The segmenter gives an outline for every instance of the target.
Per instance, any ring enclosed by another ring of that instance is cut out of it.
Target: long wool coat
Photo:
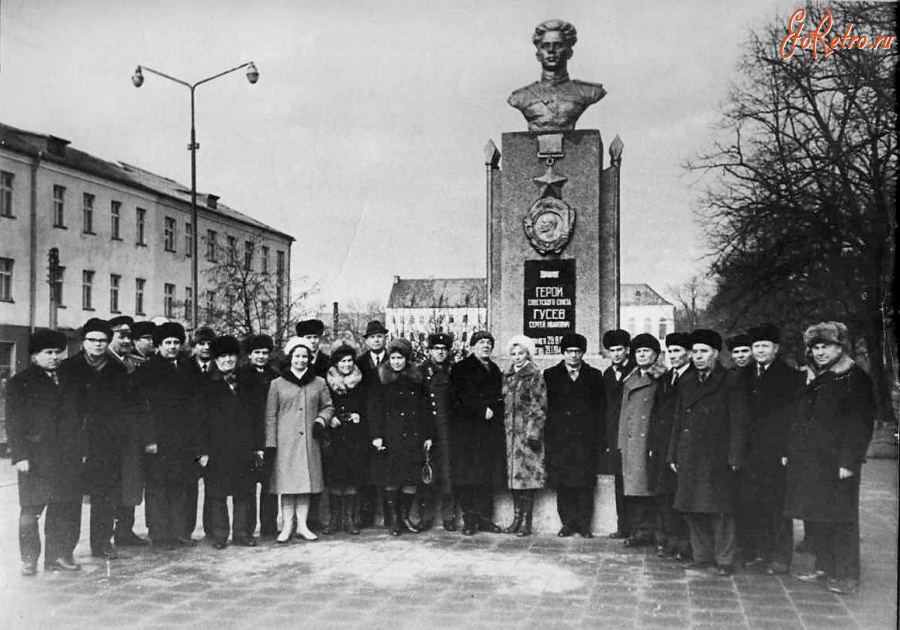
[[[409,365],[399,372],[394,371],[387,362],[378,367],[378,379],[370,389],[368,403],[370,438],[381,438],[386,449],[373,456],[373,482],[381,487],[398,487],[409,481],[416,484],[421,478],[421,470],[424,459],[423,442],[434,437],[434,425],[432,417],[428,410],[423,376],[418,367]]]
[[[503,376],[496,364],[489,361],[486,367],[473,354],[454,365],[451,371],[451,402],[453,409],[453,423],[451,427],[451,475],[454,486],[484,486],[498,488],[505,485],[505,450],[503,397],[502,392]],[[487,407],[493,411],[492,420],[485,420],[485,414]]]
[[[676,488],[676,476],[669,466],[666,460],[675,412],[678,386],[683,378],[694,369],[693,364],[689,365],[683,374],[677,378],[674,385],[672,381],[674,369],[670,369],[658,378],[657,396],[647,438],[648,444],[648,474],[651,485],[655,483],[655,493],[668,496],[674,495]]]
[[[18,473],[18,491],[21,506],[39,506],[51,502],[80,502],[83,494],[81,479],[82,456],[81,426],[75,415],[62,413],[62,390],[43,369],[33,365],[10,378],[7,388],[7,430],[12,464],[28,459],[30,466],[30,473]]]
[[[254,453],[263,451],[265,443],[265,428],[262,417],[253,411],[253,381],[242,374],[236,374],[235,388],[230,387],[221,372],[217,371],[211,375],[203,393],[201,410],[202,414],[198,435],[199,450],[210,457],[204,473],[206,492],[211,496],[224,496],[254,493],[256,480]]]
[[[749,410],[746,390],[738,380],[738,376],[718,364],[702,384],[699,379],[699,373],[694,371],[685,375],[678,388],[675,417],[668,452],[667,462],[677,464],[677,486],[674,508],[682,512],[701,513],[734,513],[736,509],[738,482],[738,473],[731,470],[731,466],[740,467],[743,463],[746,439],[746,428],[749,421]]]
[[[547,386],[548,412],[545,434],[548,480],[555,487],[593,487],[596,483],[599,454],[605,441],[605,420],[606,404],[602,373],[597,369],[585,363],[581,366],[578,378],[574,382],[570,377],[565,362],[561,361],[556,365],[544,371],[544,379]]]
[[[428,398],[428,405],[435,427],[435,435],[432,459],[435,476],[434,484],[446,493],[451,492],[452,488],[450,473],[450,427],[452,420],[452,412],[450,396],[450,372],[451,366],[449,360],[442,366],[436,363],[429,358],[423,362],[420,368],[423,372],[425,385]]]
[[[346,376],[339,373],[336,367],[330,367],[326,379],[335,409],[335,416],[341,423],[339,427],[329,429],[331,444],[326,450],[325,465],[325,474],[328,485],[350,486],[359,487],[366,482],[370,466],[371,443],[369,433],[368,416],[365,390],[362,384],[362,371],[355,365],[352,373]],[[351,417],[354,413],[359,415],[359,422],[352,422]]]
[[[269,384],[281,375],[277,369],[270,364],[265,366],[261,371],[251,364],[245,364],[237,369],[237,374],[245,390],[249,390],[251,411],[254,417],[254,423],[258,422],[262,428],[264,440],[265,430],[265,418]],[[263,466],[257,468],[255,477],[258,483],[269,483],[271,461],[265,460]]]
[[[276,448],[275,461],[271,479],[270,494],[305,494],[322,492],[324,485],[321,446],[313,437],[313,426],[318,416],[327,422],[334,416],[334,407],[325,381],[310,370],[305,371],[299,380],[290,369],[285,369],[281,376],[271,382],[268,393],[266,415],[266,448]]]
[[[627,358],[622,365],[621,379],[617,381],[615,368],[611,364],[603,373],[603,378],[607,406],[606,411],[606,427],[605,438],[600,458],[600,469],[603,474],[621,474],[621,459],[618,445],[619,423],[624,382],[626,377],[634,367],[634,362]]]
[[[860,472],[867,448],[872,435],[875,413],[873,386],[870,377],[847,356],[813,380],[802,390],[794,420],[790,429],[788,448],[787,481],[785,499],[785,516],[819,522],[853,522],[858,520]],[[855,474],[848,479],[839,479],[840,467],[850,469]]]
[[[504,400],[504,419],[506,443],[507,478],[509,487],[514,490],[539,489],[545,487],[547,479],[545,459],[544,431],[547,419],[547,388],[541,373],[530,360],[518,371],[511,365],[504,376],[503,390]]]
[[[651,444],[649,438],[657,392],[660,385],[658,379],[664,371],[654,366],[644,374],[636,368],[624,381],[619,423],[618,446],[621,453],[624,496],[656,496],[656,481],[652,476],[650,461]]]
[[[129,383],[131,391],[128,398],[132,403],[132,413],[128,414],[129,423],[128,430],[129,437],[122,454],[122,492],[124,505],[139,505],[142,500],[144,475],[144,446],[145,431],[141,424],[145,416],[139,412],[138,397],[133,375],[138,366],[147,360],[135,353],[131,353],[121,358],[112,351],[108,351],[108,356],[125,367],[129,375]]]

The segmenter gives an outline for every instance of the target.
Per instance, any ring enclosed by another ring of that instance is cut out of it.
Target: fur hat
[[[29,336],[28,351],[30,355],[36,354],[46,349],[56,349],[63,352],[67,346],[67,339],[65,334],[56,330],[37,330]]]
[[[560,349],[564,352],[570,348],[577,348],[582,352],[586,352],[587,346],[587,339],[582,335],[575,333],[568,333],[563,335],[559,345]]]
[[[828,322],[822,322],[811,326],[805,331],[803,336],[805,345],[809,348],[818,343],[824,343],[835,344],[843,347],[846,352],[851,350],[849,333],[846,325],[840,322],[832,321]]]
[[[749,329],[748,334],[751,338],[753,342],[762,341],[768,341],[776,344],[780,344],[780,331],[776,326],[770,323],[764,323]]]
[[[97,318],[90,318],[83,326],[81,330],[81,338],[83,339],[91,332],[101,332],[107,335],[108,339],[112,339],[113,334],[109,323],[105,320]]]
[[[325,328],[323,321],[316,319],[311,319],[309,320],[304,320],[297,323],[295,327],[296,335],[301,337],[309,335],[322,336]]]
[[[358,349],[350,341],[341,339],[337,341],[332,345],[330,354],[331,364],[335,365],[345,357],[349,356],[355,359],[358,355]]]
[[[132,317],[125,315],[120,315],[109,320],[108,323],[111,329],[114,329],[121,326],[127,326],[130,330],[134,328],[134,321]]]
[[[191,345],[196,345],[200,343],[207,342],[213,343],[217,336],[214,330],[209,327],[201,327],[193,332]]]
[[[720,334],[712,330],[706,329],[695,329],[690,335],[690,345],[701,344],[707,345],[718,351],[721,351],[722,345],[722,339]]]
[[[387,335],[388,331],[380,321],[375,320],[368,322],[365,332],[364,337],[368,337],[375,334],[380,334]]]
[[[640,348],[648,348],[654,351],[658,355],[660,352],[660,345],[658,339],[654,336],[648,333],[643,333],[636,336],[631,340],[630,347],[631,351],[633,352]]]
[[[394,338],[388,345],[387,350],[388,356],[396,352],[404,356],[409,361],[412,357],[412,347],[411,342],[403,338]]]
[[[602,341],[603,346],[608,350],[613,347],[620,346],[628,347],[631,341],[630,335],[627,331],[620,329],[608,330],[603,336]]]
[[[265,334],[249,335],[244,341],[244,348],[248,355],[255,350],[260,349],[268,350],[271,352],[274,348],[274,343],[271,337]]]
[[[284,348],[284,357],[290,360],[294,351],[298,346],[302,346],[307,349],[309,357],[312,359],[313,353],[307,341],[298,336],[291,336],[286,342]]]
[[[448,350],[453,348],[453,335],[448,333],[433,333],[428,336],[428,347],[433,348],[438,345],[444,345]]]
[[[132,331],[133,337],[136,339],[148,335],[152,336],[157,325],[150,321],[140,321],[133,324]]]
[[[496,344],[495,339],[491,333],[487,331],[475,331],[471,336],[469,340],[469,345],[473,346],[481,340],[484,339],[488,339],[491,343],[493,348]]]
[[[665,344],[667,348],[673,346],[684,348],[686,350],[690,350],[690,336],[688,333],[678,332],[673,332],[665,336]]]
[[[186,339],[185,331],[183,326],[176,322],[166,322],[155,327],[153,334],[154,345],[160,346],[164,339],[171,338],[177,338],[180,343],[184,343]]]
[[[749,348],[752,346],[753,340],[751,336],[745,333],[741,333],[730,337],[726,340],[726,344],[729,350],[733,351],[738,348],[745,347]]]
[[[216,338],[211,345],[211,354],[214,359],[223,355],[230,355],[232,354],[240,356],[241,352],[241,346],[239,342],[234,336],[228,335],[224,335]]]
[[[507,354],[511,354],[513,347],[517,345],[526,350],[530,359],[536,356],[536,346],[534,341],[530,338],[524,335],[514,335],[507,343]]]

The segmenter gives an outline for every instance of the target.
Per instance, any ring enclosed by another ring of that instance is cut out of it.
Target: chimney
[[[214,194],[207,194],[207,207],[211,209],[217,209],[217,202],[220,197]]]

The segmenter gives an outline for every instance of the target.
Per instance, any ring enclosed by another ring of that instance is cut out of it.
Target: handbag
[[[430,485],[434,483],[434,474],[431,462],[431,451],[428,447],[423,447],[424,461],[421,472],[421,478],[423,484]]]

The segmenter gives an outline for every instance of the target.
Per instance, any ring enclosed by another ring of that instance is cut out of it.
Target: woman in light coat
[[[510,340],[507,346],[512,363],[504,375],[503,390],[504,401],[508,484],[513,493],[514,509],[514,521],[503,531],[523,537],[531,534],[532,518],[535,490],[545,487],[547,478],[545,464],[544,432],[547,415],[547,388],[541,372],[531,360],[535,353],[535,345],[531,339],[522,335],[517,335]]]
[[[293,337],[285,344],[285,355],[289,362],[280,377],[271,382],[268,393],[266,415],[266,448],[276,448],[270,488],[271,493],[281,495],[283,525],[277,541],[284,544],[290,539],[295,519],[298,535],[309,541],[317,538],[307,525],[311,493],[322,493],[324,485],[320,442],[324,439],[327,425],[334,415],[334,407],[325,381],[308,368],[312,350],[300,337]]]

